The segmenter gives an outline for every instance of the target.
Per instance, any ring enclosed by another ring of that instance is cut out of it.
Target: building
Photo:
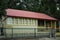
[[[7,9],[6,11],[7,12],[6,27],[3,27],[7,29],[4,29],[4,34],[6,34],[6,36],[9,36],[10,33],[10,36],[12,36],[11,34],[13,33],[13,36],[16,36],[16,34],[19,34],[18,36],[20,35],[21,36],[23,34],[24,35],[24,33],[27,33],[27,35],[29,35],[29,33],[49,33],[50,32],[51,28],[54,28],[55,29],[56,28],[56,21],[58,20],[43,13],[31,12],[30,11],[24,11],[24,10]],[[38,35],[38,34],[35,34]],[[14,34],[15,34],[15,35]],[[21,35],[20,34],[21,34]]]

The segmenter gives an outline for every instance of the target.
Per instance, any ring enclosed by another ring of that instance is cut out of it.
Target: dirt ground
[[[1,40],[60,40],[60,36],[59,38],[39,38],[27,39],[22,39],[24,38],[20,39],[22,38],[16,39],[0,39]]]
[[[22,38],[14,39],[0,39],[1,40],[60,40],[60,37],[55,37],[57,38],[34,38],[28,39],[30,38],[26,39],[28,38],[24,39],[26,38],[22,39],[24,38],[20,39]]]
[[[60,38],[36,38],[34,39],[17,39],[20,40],[60,40]]]

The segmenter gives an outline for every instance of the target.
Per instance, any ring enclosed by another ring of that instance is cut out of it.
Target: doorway
[[[56,24],[56,32],[59,32],[60,21],[59,23],[59,20]]]

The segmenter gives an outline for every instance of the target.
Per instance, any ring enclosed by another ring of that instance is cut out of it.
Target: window
[[[19,18],[19,24],[22,24],[22,20],[23,19]]]
[[[14,24],[18,24],[18,18],[14,18]]]
[[[29,25],[33,24],[32,23],[32,20],[31,22],[32,19],[29,19]]]
[[[30,19],[27,19],[27,25],[30,25]]]
[[[12,20],[12,21],[14,25],[14,16]]]
[[[24,24],[24,26],[27,22],[25,18],[19,18],[19,22],[17,23],[22,24]]]
[[[12,17],[8,17],[7,20],[7,24],[12,24],[13,22],[12,21]]]
[[[33,25],[32,22],[32,18],[31,21],[31,25]]]
[[[35,20],[33,18],[31,22],[33,23],[30,24],[35,25]]]
[[[15,24],[26,25],[35,25],[35,19],[34,19],[22,18],[12,17],[8,17],[7,19],[7,23],[10,24]]]
[[[44,26],[44,20],[38,20],[38,26]]]
[[[28,19],[25,19],[26,24],[28,24]]]
[[[25,18],[24,19],[24,24],[28,23],[27,22]]]
[[[23,18],[21,18],[21,24],[23,24]]]

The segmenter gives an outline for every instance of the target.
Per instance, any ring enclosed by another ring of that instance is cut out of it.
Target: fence
[[[55,36],[56,32],[55,29],[48,28],[50,29],[42,28],[4,28],[3,30],[5,38],[32,38],[45,37],[53,37],[51,36],[55,37],[56,35]],[[39,29],[39,30],[38,31],[38,29]]]
[[[57,36],[55,37],[60,37],[60,28],[57,28],[56,31],[55,35]]]
[[[10,37],[8,38],[12,37],[13,38],[18,37],[22,38],[25,37],[35,37],[36,33],[36,29],[34,28],[14,28],[10,29],[6,29],[6,37]]]

